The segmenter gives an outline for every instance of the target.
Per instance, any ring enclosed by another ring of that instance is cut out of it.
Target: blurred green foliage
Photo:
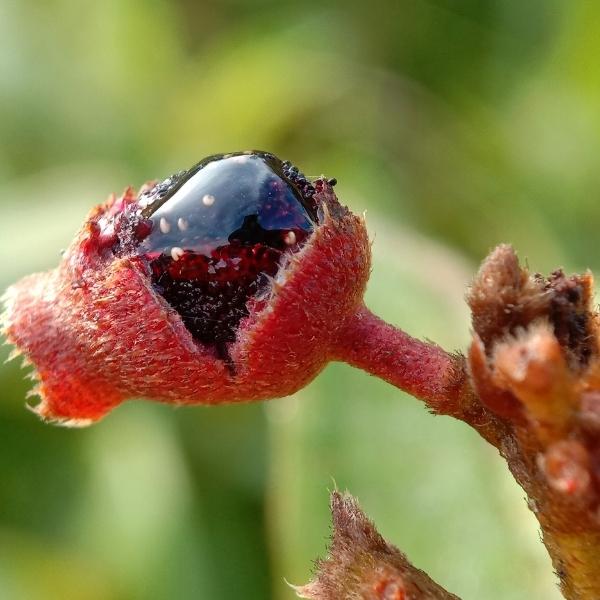
[[[415,333],[459,349],[467,343],[468,317],[461,297],[478,260],[498,241],[512,242],[535,270],[599,268],[596,248],[600,179],[600,69],[600,5],[582,0],[437,0],[307,1],[77,0],[0,0],[0,288],[28,272],[52,267],[90,206],[128,185],[168,175],[208,154],[247,148],[265,148],[297,163],[307,174],[337,176],[339,196],[356,211],[367,210],[376,255],[368,302],[379,314]],[[324,552],[328,528],[327,489],[336,484],[355,493],[385,535],[442,584],[465,598],[507,599],[558,598],[549,563],[521,495],[498,457],[464,425],[430,415],[417,403],[384,384],[342,365],[332,365],[309,388],[292,398],[261,405],[178,409],[142,402],[129,402],[91,430],[71,431],[43,425],[22,408],[28,384],[12,362],[0,368],[0,598],[10,600],[125,600],[209,598],[282,599],[294,597],[283,578],[299,584],[309,577],[311,559]]]

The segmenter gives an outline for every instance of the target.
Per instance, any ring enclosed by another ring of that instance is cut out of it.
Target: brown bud
[[[591,480],[590,471],[590,458],[587,449],[579,442],[572,440],[563,440],[552,445],[539,459],[539,465],[550,487],[556,491],[567,496],[582,498],[590,489]]]
[[[523,404],[533,425],[537,429],[539,440],[546,444],[563,437],[569,425],[575,403],[572,378],[560,346],[549,324],[544,321],[539,321],[517,337],[510,337],[504,342],[497,345],[493,358],[496,374],[495,378],[497,385],[512,392]]]

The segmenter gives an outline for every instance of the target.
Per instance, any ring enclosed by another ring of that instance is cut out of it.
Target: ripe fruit
[[[258,400],[289,395],[308,383],[333,355],[337,334],[361,306],[370,266],[370,250],[364,222],[339,204],[332,188],[333,181],[320,178],[311,183],[295,167],[263,151],[208,157],[186,172],[179,173],[136,194],[131,188],[92,211],[56,270],[27,277],[7,290],[5,324],[6,336],[35,365],[41,402],[33,409],[42,417],[72,425],[92,423],[126,398],[139,396],[179,404]]]

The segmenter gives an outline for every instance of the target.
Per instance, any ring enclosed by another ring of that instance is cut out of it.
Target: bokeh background
[[[205,155],[247,148],[265,148],[298,164],[307,174],[337,176],[339,197],[355,211],[366,210],[374,247],[374,268],[367,299],[372,309],[416,335],[431,338],[451,348],[465,348],[469,335],[463,292],[480,259],[496,242],[512,242],[533,270],[600,268],[597,233],[600,217],[600,4],[580,0],[362,0],[292,2],[288,0],[102,0],[0,0],[0,289],[26,273],[55,265],[90,206],[114,192],[189,166]],[[428,414],[420,404],[385,384],[343,365],[331,365],[312,385],[294,397],[261,405],[176,409],[147,402],[129,402],[90,430],[68,430],[44,425],[23,408],[28,385],[17,363],[0,366],[0,596],[3,600],[290,599],[294,595],[284,581],[306,582],[314,558],[325,553],[329,527],[328,492],[334,485],[354,493],[385,535],[444,586],[466,599],[509,600],[559,597],[535,524],[500,458],[463,424]]]

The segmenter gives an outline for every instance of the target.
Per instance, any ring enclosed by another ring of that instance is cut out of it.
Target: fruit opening
[[[280,270],[284,253],[297,251],[308,239],[318,221],[314,187],[296,167],[266,152],[253,151],[208,157],[187,171],[176,174],[141,194],[120,236],[121,248],[134,244],[134,253],[147,261],[155,290],[179,313],[186,327],[197,341],[214,346],[222,358],[228,358],[227,344],[234,341],[239,324],[249,314],[248,301],[268,288],[270,279]]]

